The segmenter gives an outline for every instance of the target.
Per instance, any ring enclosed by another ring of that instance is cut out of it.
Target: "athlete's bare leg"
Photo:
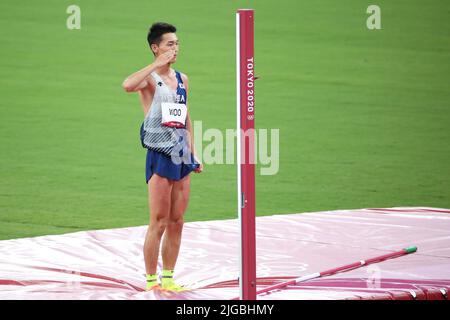
[[[188,204],[190,189],[190,175],[189,175],[178,181],[173,181],[173,185],[171,193],[171,201],[170,212],[167,226],[165,230],[162,247],[163,270],[174,270],[179,252],[181,241],[183,225],[184,221],[183,217]]]
[[[154,173],[148,183],[149,206],[150,214],[150,220],[144,244],[144,256],[146,271],[147,274],[156,274],[161,238],[169,223],[171,208],[171,199],[173,184],[173,182],[168,179],[155,174]]]

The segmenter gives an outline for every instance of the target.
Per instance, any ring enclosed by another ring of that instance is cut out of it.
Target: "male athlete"
[[[156,23],[151,26],[146,39],[154,56],[153,63],[127,77],[122,85],[126,92],[138,92],[145,117],[141,130],[141,141],[143,146],[147,148],[146,167],[146,180],[148,187],[150,219],[144,245],[144,256],[147,279],[146,290],[162,289],[174,291],[184,291],[183,287],[174,282],[173,273],[179,252],[183,225],[183,216],[188,204],[190,189],[190,172],[200,172],[204,169],[195,155],[193,139],[192,125],[187,106],[188,80],[187,76],[171,68],[176,61],[179,50],[179,41],[176,35],[176,27],[166,23]],[[161,276],[161,285],[158,281],[157,268],[161,238],[163,268]]]

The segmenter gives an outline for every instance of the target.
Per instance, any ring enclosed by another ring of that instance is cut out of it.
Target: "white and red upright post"
[[[240,291],[240,299],[245,300],[256,300],[256,252],[255,229],[255,177],[254,116],[255,112],[254,85],[254,11],[251,9],[239,9],[236,14],[236,48],[237,70],[237,158],[238,202],[238,214],[240,223],[241,231],[240,275],[239,279]]]

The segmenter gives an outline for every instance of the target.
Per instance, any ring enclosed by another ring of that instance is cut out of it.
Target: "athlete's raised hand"
[[[176,55],[175,50],[170,50],[158,56],[154,62],[155,67],[161,67],[167,64],[172,61],[175,56]]]

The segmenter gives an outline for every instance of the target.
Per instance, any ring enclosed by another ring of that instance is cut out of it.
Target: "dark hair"
[[[155,22],[150,28],[147,36],[147,40],[151,50],[151,45],[154,44],[158,44],[158,46],[162,39],[162,35],[166,33],[174,33],[177,31],[176,27],[170,24],[162,22]]]

